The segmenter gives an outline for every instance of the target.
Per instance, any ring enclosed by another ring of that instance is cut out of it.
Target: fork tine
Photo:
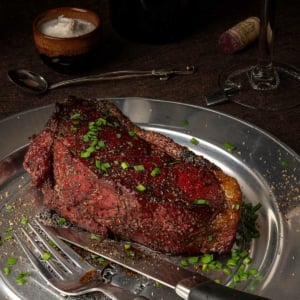
[[[60,264],[68,273],[73,274],[74,270],[74,267],[73,267],[56,251],[40,233],[29,223],[28,225],[37,237],[40,242],[42,242],[45,247],[56,259]],[[36,247],[40,254],[42,256],[44,252],[42,250],[29,234],[22,228],[23,233],[24,233],[30,242]],[[61,267],[59,270],[58,266],[52,263],[52,259],[48,261],[49,264],[54,270],[57,275],[61,277],[65,277],[60,275]]]
[[[56,245],[74,264],[80,268],[86,270],[84,271],[93,270],[96,269],[86,261],[76,252],[64,242],[57,237],[51,230],[49,227],[49,229],[47,228],[37,220],[35,218],[35,223],[43,230],[48,237],[48,238],[52,240]]]
[[[68,245],[61,241],[43,225],[36,221],[41,230],[45,229],[45,233],[59,247],[68,254],[68,258],[72,259],[72,256],[75,252],[79,268],[73,265],[74,271],[70,276],[65,271],[62,275],[58,274],[60,278],[57,277],[52,273],[56,270],[52,266],[56,265],[60,266],[60,264],[64,265],[65,258],[62,259],[61,263],[59,260],[53,259],[53,264],[51,265],[52,260],[47,261],[52,270],[46,268],[34,252],[27,246],[25,241],[21,239],[21,237],[14,233],[16,240],[28,258],[32,265],[46,282],[62,295],[67,295],[76,296],[83,295],[87,293],[99,291],[100,292],[112,299],[125,299],[129,300],[140,299],[147,299],[138,296],[134,293],[126,289],[99,281],[99,276],[95,276],[97,272],[96,268],[95,268],[83,260],[77,253],[70,249]],[[30,224],[29,226],[34,233],[38,233],[36,237],[38,241],[36,242],[24,228],[22,228],[23,233],[29,241],[40,254],[43,253],[44,246],[40,245],[46,243],[46,248],[51,247],[38,231]],[[85,269],[80,266],[87,265],[90,269]]]
[[[39,254],[41,256],[42,256],[44,252],[40,247],[36,241],[22,228],[21,229],[22,233],[26,236],[27,240],[30,241],[30,242]],[[62,268],[58,268],[60,267],[58,265],[54,263],[54,261],[50,259],[50,260],[47,261],[47,263],[51,268],[56,275],[61,279],[64,280],[64,274],[62,274]],[[72,273],[71,271],[64,266],[66,271],[70,273]],[[39,241],[41,241],[43,239],[39,234]],[[27,247],[28,250],[34,255],[32,251]],[[42,264],[39,259],[35,256],[36,259],[39,260],[40,264],[42,265]],[[17,241],[21,241],[20,237]],[[30,224],[29,225],[32,229],[32,227]],[[46,244],[42,241],[44,245]],[[25,244],[24,241],[23,244]],[[34,232],[36,232],[35,230]]]
[[[30,260],[31,263],[35,268],[41,275],[46,281],[49,281],[52,277],[51,273],[46,269],[40,261],[27,246],[19,237],[15,232],[14,235],[19,244],[29,260]]]

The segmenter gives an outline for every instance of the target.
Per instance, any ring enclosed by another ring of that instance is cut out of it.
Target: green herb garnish
[[[181,121],[181,125],[184,126],[188,126],[189,124],[188,120],[185,119]]]
[[[105,172],[111,167],[109,163],[108,162],[104,162],[102,163],[101,161],[97,160],[95,162],[96,168],[100,170],[101,171]]]
[[[200,199],[202,198],[198,199],[195,199],[193,202],[194,204],[199,205],[209,205],[210,201],[206,199]]]
[[[128,131],[129,136],[133,138],[136,138],[136,133],[133,131]]]
[[[124,249],[127,250],[129,250],[131,248],[131,244],[129,243],[125,243],[124,245]]]
[[[135,169],[133,170],[138,171],[144,171],[145,169],[143,165],[136,165],[132,167]]]
[[[231,152],[235,150],[236,148],[236,146],[229,142],[225,142],[223,145],[225,149]]]
[[[20,285],[24,285],[26,283],[27,279],[28,275],[29,277],[29,272],[25,271],[21,272],[16,276],[16,282]]]
[[[6,204],[6,211],[8,212],[12,212],[14,209],[13,205],[8,204],[7,206]]]
[[[93,233],[90,235],[90,239],[93,240],[100,240],[100,237],[97,235]]]
[[[75,113],[71,115],[70,119],[73,120],[77,120],[82,118],[80,113]]]
[[[161,174],[161,170],[157,167],[156,167],[151,171],[150,175],[154,177]]]
[[[22,216],[21,219],[21,221],[20,221],[22,225],[27,225],[29,220],[28,217],[24,216]]]
[[[6,263],[6,265],[11,266],[16,264],[18,260],[17,258],[13,257],[8,257]]]
[[[195,144],[193,145],[198,145],[199,144],[199,140],[194,137],[192,139],[191,137],[190,143]]]
[[[66,220],[65,218],[61,217],[59,217],[59,219],[57,221],[58,224],[61,225],[65,225],[67,221]]]
[[[129,163],[125,162],[124,162],[121,163],[121,168],[124,169],[130,168],[128,167],[130,166]]]
[[[280,163],[281,161],[281,166],[286,167],[288,167],[289,163],[289,162],[285,160],[281,160]]]
[[[45,261],[49,261],[52,257],[51,253],[49,252],[44,252],[41,257],[42,260]]]
[[[143,185],[142,184],[138,184],[136,187],[137,190],[141,192],[145,191],[146,189],[147,188]]]

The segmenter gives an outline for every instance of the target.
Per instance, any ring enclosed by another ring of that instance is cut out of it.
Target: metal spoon
[[[152,76],[157,77],[161,80],[166,80],[176,75],[188,75],[196,73],[196,68],[192,65],[189,66],[186,66],[186,70],[175,70],[163,69],[143,71],[131,70],[116,71],[104,73],[96,75],[91,75],[87,76],[63,81],[49,85],[45,78],[35,72],[23,69],[11,70],[7,72],[9,80],[17,86],[28,92],[35,94],[42,94],[50,90],[64,86],[79,84],[90,82],[113,80],[143,77],[150,77]]]

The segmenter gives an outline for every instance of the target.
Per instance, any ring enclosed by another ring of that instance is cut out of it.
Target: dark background
[[[254,59],[257,53],[256,43],[246,49],[233,55],[227,55],[222,52],[217,43],[218,38],[222,32],[249,16],[258,14],[258,5],[261,0],[247,1],[233,0],[223,1],[219,0],[197,1],[192,14],[193,26],[183,38],[172,43],[156,44],[133,41],[119,35],[111,25],[107,0],[68,1],[48,0],[11,0],[0,2],[0,119],[21,111],[48,104],[65,98],[70,94],[83,97],[117,97],[136,96],[176,101],[205,106],[203,96],[217,88],[217,80],[219,72],[226,67],[247,59]],[[36,15],[44,10],[59,6],[73,6],[94,9],[101,17],[103,22],[101,47],[92,68],[87,73],[92,74],[103,72],[128,69],[183,68],[188,64],[194,64],[199,70],[194,76],[176,77],[166,81],[160,81],[154,78],[136,79],[123,81],[105,82],[55,90],[42,96],[34,96],[26,94],[15,88],[8,80],[6,74],[7,70],[17,68],[24,68],[33,70],[42,74],[51,82],[55,82],[75,76],[58,73],[45,65],[35,51],[32,33],[32,22]],[[228,103],[213,107],[214,109],[234,116],[254,124],[271,133],[298,153],[300,152],[300,128],[299,107],[288,111],[280,112],[269,112],[249,110],[232,103]],[[279,0],[276,22],[274,60],[300,66],[300,33],[299,29],[300,19],[300,2],[296,0]]]

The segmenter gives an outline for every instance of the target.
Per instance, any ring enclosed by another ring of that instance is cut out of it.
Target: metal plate
[[[222,168],[227,173],[237,178],[241,186],[245,201],[255,204],[259,202],[263,205],[259,212],[258,222],[261,234],[260,238],[251,244],[252,266],[258,269],[261,275],[259,282],[248,282],[240,288],[274,299],[297,299],[300,293],[300,262],[299,258],[300,248],[300,197],[299,186],[300,160],[298,155],[271,135],[252,125],[222,113],[200,107],[167,101],[139,98],[118,98],[111,100],[134,122],[147,129],[160,132],[172,138],[177,142],[187,146],[196,153],[204,156]],[[25,112],[0,121],[0,236],[4,237],[8,228],[18,228],[21,215],[33,216],[39,208],[30,189],[30,180],[21,165],[28,141],[28,136],[40,132],[53,111],[53,104]],[[0,299],[61,299],[61,297],[48,288],[33,270],[13,241],[2,243],[0,255]],[[168,288],[156,287],[143,279],[133,276],[129,278],[121,272],[117,282],[135,290],[142,287],[142,294],[152,299],[178,299]],[[3,269],[8,256],[19,256],[18,267],[12,269],[12,274],[4,275]],[[18,286],[15,281],[16,272],[30,270],[31,275],[26,285]],[[223,148],[225,142],[231,142],[236,148],[232,153]],[[197,146],[189,142],[193,136],[201,142]],[[6,211],[7,204],[12,204],[14,208],[13,212]]]

